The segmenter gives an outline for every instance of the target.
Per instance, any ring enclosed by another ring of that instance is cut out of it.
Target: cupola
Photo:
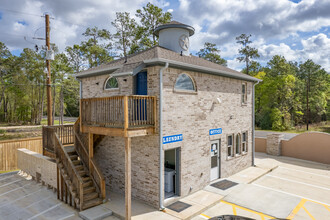
[[[167,23],[159,26],[155,29],[154,34],[159,37],[159,46],[163,47],[181,54],[184,55],[189,56],[190,54],[189,49],[190,45],[189,41],[189,37],[193,35],[195,31],[194,28],[188,25],[180,23],[176,21],[172,21],[169,23]]]

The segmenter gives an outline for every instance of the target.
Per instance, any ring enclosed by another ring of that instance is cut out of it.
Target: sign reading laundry
[[[163,144],[166,144],[175,142],[179,142],[183,140],[183,138],[182,134],[178,134],[178,135],[167,136],[163,137]]]
[[[210,129],[209,131],[209,135],[223,134],[222,133],[222,128],[218,128],[216,129]]]

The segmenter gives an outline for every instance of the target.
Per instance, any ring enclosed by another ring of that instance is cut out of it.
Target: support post
[[[93,133],[88,133],[88,137],[89,147],[88,146],[89,152],[89,168],[90,172],[93,172],[92,167],[91,159],[93,158],[93,153],[94,155],[93,148],[93,144],[94,142],[93,137]]]
[[[127,130],[129,125],[129,121],[128,118],[129,120],[128,113],[128,96],[124,96],[124,123],[125,135],[127,134]]]
[[[130,137],[126,137],[125,140],[125,198],[126,220],[131,220],[131,139]]]

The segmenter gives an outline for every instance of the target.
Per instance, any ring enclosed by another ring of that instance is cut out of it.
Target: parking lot
[[[236,186],[226,195],[222,199],[219,203],[194,218],[195,220],[202,219],[208,219],[215,216],[228,214],[245,216],[255,219],[265,219],[282,218],[302,220],[306,219],[330,219],[330,166],[328,165],[306,161],[285,157],[273,157],[263,154],[257,154],[256,164],[258,168],[268,169],[271,168],[271,171],[248,183],[240,183]]]

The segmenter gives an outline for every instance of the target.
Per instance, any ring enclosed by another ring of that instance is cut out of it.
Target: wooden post
[[[59,182],[60,181],[59,178],[60,178],[59,175],[59,169],[57,164],[57,199],[59,200],[60,199],[60,195],[59,186],[60,185]]]
[[[80,122],[80,131],[82,134],[83,131],[83,127],[82,129],[83,123],[82,124],[83,117],[82,113],[83,115],[82,110],[82,101],[80,98],[80,107],[79,105],[80,109],[80,115],[79,113],[80,118],[79,116]]]
[[[127,134],[128,124],[129,126],[128,113],[128,96],[124,96],[124,123],[125,135]]]
[[[48,126],[53,125],[53,121],[52,116],[53,115],[52,110],[52,104],[51,85],[51,71],[50,60],[46,60],[47,72],[46,82],[47,88],[47,112]],[[46,42],[47,50],[50,50],[50,32],[49,19],[49,15],[47,14],[45,15],[46,31]]]
[[[93,153],[94,155],[93,150],[93,144],[94,142],[93,137],[93,133],[88,133],[89,148],[88,146],[89,152],[88,150],[89,154],[89,168],[90,172],[94,172],[92,170],[92,165],[91,160],[93,157]]]
[[[131,218],[131,139],[130,137],[126,137],[125,140],[125,198],[126,220],[130,220]]]

